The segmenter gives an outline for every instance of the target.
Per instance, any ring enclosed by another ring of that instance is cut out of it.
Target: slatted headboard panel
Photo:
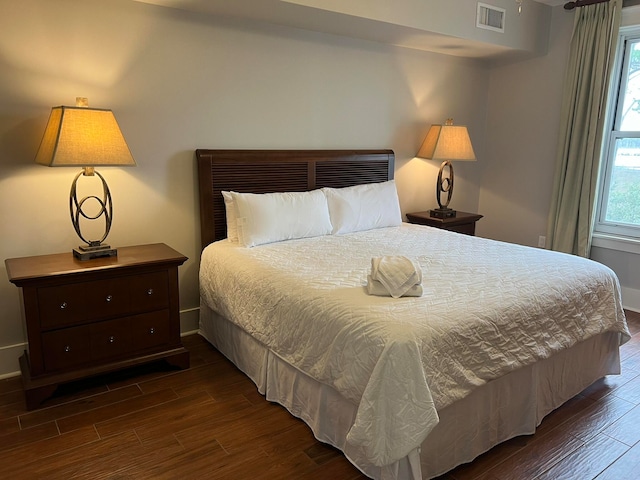
[[[393,178],[395,156],[392,150],[221,150],[199,149],[196,152],[198,167],[202,248],[214,241],[226,238],[226,218],[223,198],[220,191],[234,191],[244,193],[264,193],[294,191],[305,191],[323,187],[341,187],[385,181]]]

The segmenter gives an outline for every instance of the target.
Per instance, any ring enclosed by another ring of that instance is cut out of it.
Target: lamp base
[[[451,218],[456,217],[456,211],[452,209],[445,207],[441,208],[439,208],[430,210],[430,216],[432,217],[445,219],[443,218]]]
[[[117,249],[112,248],[108,245],[101,244],[94,246],[81,246],[73,249],[73,253],[74,257],[78,259],[83,261],[97,258],[117,256]]]

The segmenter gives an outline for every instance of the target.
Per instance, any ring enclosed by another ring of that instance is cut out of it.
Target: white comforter
[[[283,242],[246,249],[224,240],[208,246],[202,254],[200,274],[201,296],[208,306],[243,328],[284,360],[319,381],[330,385],[358,406],[356,420],[346,439],[376,465],[387,465],[403,457],[420,445],[438,421],[437,411],[468,394],[473,389],[512,370],[527,365],[606,330],[619,332],[621,344],[629,339],[616,276],[606,266],[578,257],[472,237],[427,227],[404,224],[398,227]],[[373,256],[402,255],[418,260],[423,273],[424,296],[417,298],[368,297],[364,287]]]

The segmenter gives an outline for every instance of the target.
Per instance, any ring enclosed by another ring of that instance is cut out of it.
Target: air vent
[[[477,3],[477,20],[476,27],[504,33],[504,23],[506,10],[501,8],[482,3]]]

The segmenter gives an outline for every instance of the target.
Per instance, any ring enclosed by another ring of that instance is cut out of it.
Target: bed
[[[317,439],[339,448],[354,465],[372,479],[431,479],[467,462],[509,438],[534,432],[544,416],[603,376],[620,373],[619,346],[629,339],[617,278],[608,267],[577,257],[398,222],[392,207],[394,156],[391,150],[321,151],[196,150],[199,177],[202,252],[200,271],[200,333],[245,373],[268,400],[279,403],[308,424]],[[423,296],[393,298],[368,295],[365,286],[373,257],[383,255],[413,257],[423,270]],[[359,226],[338,216],[345,211],[329,207],[330,225],[315,203],[305,218],[310,219],[294,237],[277,237],[290,222],[265,209],[275,197],[274,209],[291,198],[296,202],[319,202],[326,197],[357,205]],[[227,222],[229,195],[221,192],[237,192],[233,198],[243,217]],[[240,230],[241,244],[233,240]]]

